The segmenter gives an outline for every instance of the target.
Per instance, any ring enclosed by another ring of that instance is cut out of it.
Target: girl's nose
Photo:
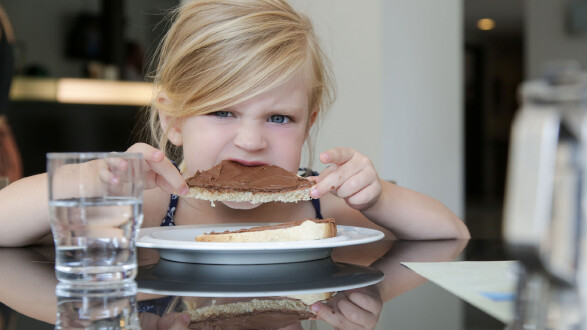
[[[263,149],[267,147],[267,142],[262,131],[262,128],[256,126],[252,124],[245,124],[240,126],[234,139],[234,144],[238,147],[245,150],[249,151],[257,151]]]

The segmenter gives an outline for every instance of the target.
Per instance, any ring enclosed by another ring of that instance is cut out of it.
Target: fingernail
[[[182,320],[186,325],[190,323],[191,320],[190,315],[183,313],[184,314],[180,314],[182,315],[180,316]]]
[[[154,151],[153,158],[156,160],[160,160],[164,158],[164,155],[162,151],[159,150],[155,152]]]
[[[319,196],[319,191],[315,188],[311,188],[310,192],[310,196],[313,198],[318,198]]]
[[[123,170],[127,167],[127,163],[126,161],[121,159],[118,163],[117,166],[119,169]]]
[[[321,307],[319,303],[315,303],[310,306],[312,311],[315,313],[317,313],[320,309]]]
[[[180,195],[183,196],[187,195],[189,193],[189,189],[188,187],[184,187],[180,192]]]

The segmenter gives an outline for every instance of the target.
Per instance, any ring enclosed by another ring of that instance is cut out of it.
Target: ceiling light
[[[495,26],[495,22],[493,19],[487,18],[482,18],[484,19],[479,19],[477,23],[477,27],[481,30],[488,31],[488,30],[492,30]]]

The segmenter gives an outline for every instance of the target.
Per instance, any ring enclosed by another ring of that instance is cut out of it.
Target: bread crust
[[[190,313],[190,323],[189,327],[193,329],[231,329],[235,328],[268,329],[273,329],[282,328],[290,324],[315,317],[314,312],[310,309],[310,305],[319,301],[323,302],[331,299],[335,292],[323,292],[321,293],[303,294],[278,297],[261,297],[248,300],[217,305],[213,302],[212,306],[204,306],[200,307],[192,304],[186,304],[184,312]]]
[[[201,242],[245,243],[260,242],[282,242],[291,241],[314,240],[335,237],[337,234],[336,222],[331,218],[327,219],[309,219],[275,225],[254,227],[247,229],[235,231],[228,231],[220,233],[211,232],[196,237],[196,241]]]
[[[281,299],[264,299],[260,298],[251,300],[246,302],[240,302],[204,307],[189,311],[192,322],[196,322],[207,321],[230,318],[245,315],[251,315],[254,313],[280,312],[285,313],[299,313],[307,318],[313,315],[308,305],[297,299],[289,299],[285,297]]]
[[[190,187],[190,190],[187,196],[199,199],[211,201],[211,202],[218,201],[247,202],[255,204],[271,202],[294,202],[310,200],[310,188],[301,189],[279,192],[261,192],[239,191],[231,191],[211,190],[199,187]]]

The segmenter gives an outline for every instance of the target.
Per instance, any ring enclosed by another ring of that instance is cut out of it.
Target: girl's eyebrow
[[[303,111],[303,109],[299,107],[293,106],[275,106],[271,108],[272,113],[273,112],[276,112],[295,113]]]

